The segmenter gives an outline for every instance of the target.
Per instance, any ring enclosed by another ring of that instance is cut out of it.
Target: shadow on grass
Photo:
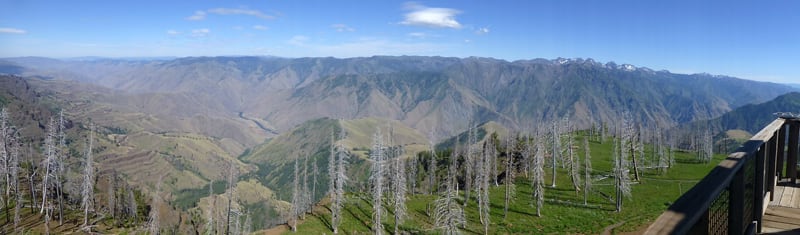
[[[593,209],[605,211],[616,211],[613,209],[608,208],[601,206],[603,205],[589,204],[577,203],[575,202],[562,200],[552,199],[547,199],[546,202],[551,205],[558,205],[575,208],[584,209]]]
[[[681,158],[677,158],[674,160],[676,163],[685,164],[698,164],[705,163],[697,159],[689,159]]]
[[[319,215],[315,216],[321,223],[332,231],[333,229],[333,225],[332,225],[330,220],[325,218],[324,215]]]
[[[516,209],[515,209],[512,207],[510,207],[509,210],[509,212],[513,212],[519,214],[521,214],[533,217],[538,217],[535,213],[527,211],[523,211]],[[536,207],[534,206],[530,208],[532,209],[530,210],[535,211],[536,209]]]
[[[360,222],[363,225],[367,228],[371,228],[368,222],[364,220],[360,217],[354,213],[350,207],[345,207],[344,209],[354,218]],[[363,212],[364,211],[360,209],[360,211],[361,211]]]

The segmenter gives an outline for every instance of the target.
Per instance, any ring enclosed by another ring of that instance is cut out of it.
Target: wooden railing
[[[795,182],[797,178],[797,161],[800,132],[800,120],[795,119],[778,118],[764,128],[719,164],[704,178],[678,199],[650,225],[645,234],[753,234],[761,231],[762,216],[773,196],[776,183],[784,177],[784,166],[786,175]]]

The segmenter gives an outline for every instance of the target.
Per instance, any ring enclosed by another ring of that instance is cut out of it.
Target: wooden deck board
[[[779,222],[774,221],[764,220],[763,223],[762,231],[763,231],[763,227],[767,227],[772,229],[773,230],[778,230],[782,231],[793,230],[800,228],[796,225]]]
[[[791,187],[784,187],[783,193],[780,200],[779,205],[780,206],[790,207],[792,200],[794,196],[795,188]]]
[[[800,220],[800,209],[796,208],[778,207],[769,207],[766,214],[764,215],[772,215],[776,216],[783,217]]]
[[[778,233],[792,231],[800,231],[800,209],[792,208],[786,208],[778,207],[778,209],[770,207],[767,211],[763,218],[762,223],[762,233],[766,234],[773,233]]]
[[[780,186],[776,187],[776,194],[775,201],[770,202],[762,220],[762,234],[787,234],[800,233],[800,206],[796,206],[800,201],[800,190],[794,185],[790,186]]]
[[[782,198],[783,192],[785,187],[781,186],[776,186],[774,190],[775,195],[773,199],[774,200],[769,203],[769,206],[776,206],[780,204],[781,196]]]
[[[767,221],[776,222],[787,224],[795,226],[800,226],[800,221],[794,218],[783,217],[779,216],[768,216],[770,217],[765,217],[764,216],[763,221]]]

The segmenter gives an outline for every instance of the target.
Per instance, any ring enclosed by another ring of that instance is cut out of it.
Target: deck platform
[[[763,217],[762,234],[800,234],[800,184],[789,182],[784,180],[775,187],[775,194],[772,201],[769,204]]]

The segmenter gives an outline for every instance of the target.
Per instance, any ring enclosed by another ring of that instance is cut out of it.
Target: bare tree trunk
[[[592,180],[591,176],[592,170],[592,165],[591,160],[590,149],[588,140],[585,137],[583,142],[585,154],[584,155],[584,172],[585,176],[584,183],[584,205],[588,205],[588,199],[589,191],[591,190],[592,186]]]
[[[28,144],[29,166],[29,170],[28,174],[29,182],[29,189],[31,196],[31,203],[30,205],[31,213],[35,213],[35,205],[39,205],[38,204],[36,200],[37,197],[35,192],[36,190],[35,184],[36,174],[36,170],[34,156],[33,151],[31,145],[32,139]]]
[[[159,194],[161,190],[161,186],[163,181],[163,176],[160,176],[156,184],[155,190],[152,195],[152,204],[148,224],[148,230],[150,234],[155,235],[160,234],[160,214],[159,209],[161,202],[161,198]]]
[[[471,190],[472,190],[473,172],[475,166],[474,163],[475,153],[474,146],[477,136],[476,129],[471,123],[468,132],[467,147],[467,151],[464,157],[463,167],[465,172],[464,183],[464,195],[463,208],[467,208]]]
[[[382,222],[383,210],[383,191],[385,186],[383,182],[385,176],[384,167],[385,160],[384,147],[381,133],[378,127],[373,137],[373,145],[370,154],[370,159],[372,162],[371,173],[370,177],[372,184],[373,217],[373,232],[378,235],[383,234],[384,231]]]
[[[436,228],[441,228],[445,234],[459,234],[458,227],[460,225],[466,228],[466,220],[462,207],[461,209],[456,201],[458,188],[457,175],[457,166],[458,152],[456,149],[452,154],[450,158],[451,160],[448,169],[448,176],[445,182],[445,191],[439,195],[439,198],[435,200],[435,209],[433,214],[434,224]]]
[[[65,168],[63,163],[64,159],[67,155],[64,153],[68,151],[66,148],[64,119],[63,116],[63,110],[59,112],[59,124],[58,126],[59,144],[57,159],[56,180],[56,189],[59,205],[59,225],[63,225],[63,209],[64,205],[63,200],[63,181],[65,177],[64,170]]]
[[[110,216],[114,222],[114,224],[119,224],[119,220],[117,219],[116,212],[117,211],[116,204],[117,206],[116,199],[117,195],[116,190],[116,186],[117,182],[116,178],[116,171],[112,171],[108,177],[108,184],[107,199],[106,204],[107,202],[107,208],[110,215]]]
[[[334,234],[338,234],[338,227],[341,222],[342,218],[341,213],[344,201],[344,188],[346,184],[347,177],[346,176],[346,165],[348,157],[343,147],[337,148],[338,159],[335,166],[335,188],[332,203],[332,207],[331,226]]]
[[[295,159],[294,168],[293,195],[292,200],[291,217],[289,222],[291,222],[291,227],[293,232],[296,232],[297,228],[297,221],[299,217],[300,204],[300,200],[301,194],[300,196],[299,181],[299,156],[296,156]]]
[[[409,191],[412,195],[416,193],[416,186],[418,166],[417,156],[413,156],[412,155],[408,164],[409,165],[408,170],[408,177],[407,177],[409,184]]]
[[[476,196],[478,200],[479,217],[484,229],[484,234],[488,234],[488,227],[490,224],[490,210],[489,193],[490,181],[489,176],[491,173],[491,156],[496,154],[496,149],[493,144],[493,141],[486,141],[484,144],[484,150],[482,155],[477,164],[477,171],[475,187],[476,191]]]
[[[230,220],[233,200],[236,181],[238,177],[237,169],[234,163],[230,162],[228,167],[226,176],[228,184],[228,201],[227,205],[226,224],[225,233],[226,235],[230,234]]]
[[[214,223],[214,209],[216,205],[215,204],[215,196],[213,193],[213,179],[209,184],[209,203],[208,207],[206,223],[205,228],[205,235],[210,235],[215,234],[214,229],[215,228]]]
[[[308,177],[309,175],[308,171],[309,158],[310,158],[309,154],[305,154],[304,158],[303,169],[303,180],[302,185],[303,185],[302,189],[303,193],[302,192],[303,198],[302,203],[304,211],[305,212],[300,215],[302,215],[302,219],[305,220],[306,213],[307,214],[311,212],[311,196],[310,194]]]
[[[536,146],[536,152],[534,156],[533,172],[532,175],[533,197],[536,202],[536,215],[541,218],[541,207],[543,206],[544,196],[544,171],[543,167],[544,163],[544,147],[542,143],[541,136],[542,135],[538,135]]]
[[[94,127],[92,124],[90,127],[90,134],[88,142],[88,147],[86,151],[86,156],[85,160],[82,190],[82,206],[84,210],[84,218],[83,227],[88,226],[89,211],[93,209],[94,191],[94,172],[92,155],[93,141]],[[92,233],[91,232],[91,228],[88,228],[88,232]]]
[[[557,168],[557,159],[559,158],[560,148],[560,134],[558,130],[557,124],[554,120],[552,130],[552,141],[553,139],[552,146],[552,182],[551,187],[555,188],[556,186],[556,180],[557,176],[556,172]]]
[[[317,164],[316,163],[312,163],[312,174],[313,178],[312,183],[312,190],[310,195],[312,204],[316,203],[316,188],[318,180],[319,169]],[[309,211],[313,212],[313,208]]]
[[[504,219],[507,219],[509,205],[512,198],[515,193],[515,184],[514,180],[515,176],[514,165],[514,158],[512,149],[512,145],[509,137],[507,141],[506,154],[506,175],[504,184],[506,185],[505,189],[504,212]]]

